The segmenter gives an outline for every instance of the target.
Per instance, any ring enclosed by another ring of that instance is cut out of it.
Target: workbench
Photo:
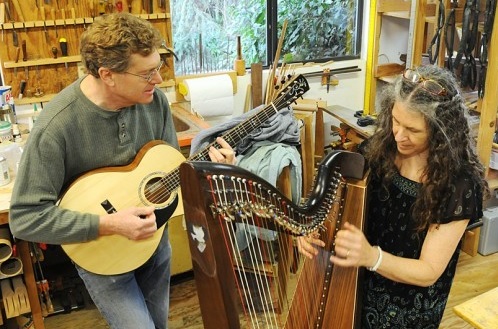
[[[326,107],[325,112],[338,120],[354,130],[359,136],[365,139],[369,138],[373,134],[375,130],[375,126],[371,125],[363,127],[358,125],[357,122],[358,118],[354,116],[356,111],[345,107],[340,105],[332,105]]]
[[[454,312],[474,327],[480,329],[498,328],[498,287],[497,287],[485,293],[484,293],[456,306],[453,308]]]

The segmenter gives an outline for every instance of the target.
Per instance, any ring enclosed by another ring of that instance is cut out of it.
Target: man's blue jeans
[[[171,246],[169,240],[167,227],[166,228],[159,246],[151,258],[143,265],[134,271],[118,275],[98,275],[87,271],[76,265],[77,270],[85,285],[92,299],[102,315],[113,329],[167,329],[169,308],[170,276]]]

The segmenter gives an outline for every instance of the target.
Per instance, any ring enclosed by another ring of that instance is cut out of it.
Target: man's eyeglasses
[[[148,74],[144,75],[137,74],[125,71],[124,73],[139,77],[147,81],[149,84],[156,74],[160,72],[160,70],[164,64],[164,61],[162,60],[161,59],[160,63],[157,68],[154,69],[149,72]]]
[[[403,78],[409,82],[416,84],[421,84],[421,88],[436,96],[447,96],[447,90],[437,82],[434,80],[425,78],[418,73],[418,71],[411,69],[406,69],[403,73]]]

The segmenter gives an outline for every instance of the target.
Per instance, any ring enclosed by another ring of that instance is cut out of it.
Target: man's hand
[[[99,235],[107,235],[118,234],[126,237],[131,240],[140,240],[150,238],[157,230],[156,218],[154,212],[154,207],[150,206],[151,207],[134,207],[122,210],[112,214],[100,216]]]
[[[235,153],[232,148],[223,138],[219,137],[217,137],[216,142],[222,147],[219,149],[214,148],[216,147],[210,147],[208,153],[210,158],[212,162],[231,164],[235,164],[236,159],[235,158]]]

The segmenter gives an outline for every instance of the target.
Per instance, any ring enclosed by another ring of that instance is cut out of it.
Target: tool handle
[[[22,99],[26,86],[26,80],[21,80],[20,85],[19,99]]]
[[[14,47],[18,47],[19,45],[18,40],[18,36],[17,31],[14,30],[14,27],[13,29],[13,43]]]
[[[20,47],[16,47],[15,63],[17,63],[19,61],[20,51]]]
[[[61,52],[62,56],[68,56],[67,42],[66,38],[60,38],[59,41]]]
[[[22,40],[22,47],[23,57],[23,61],[27,61],[27,53],[26,44],[26,40]]]
[[[53,58],[55,59],[57,58],[58,50],[56,47],[52,47],[51,49],[52,55],[53,53]]]

